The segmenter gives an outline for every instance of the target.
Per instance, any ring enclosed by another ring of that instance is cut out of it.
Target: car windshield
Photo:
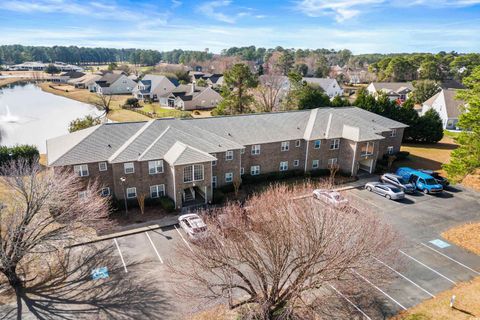
[[[408,184],[409,183],[406,179],[400,178],[398,179],[401,184]]]
[[[395,187],[390,187],[391,191],[395,193],[397,193],[401,192],[401,190]]]
[[[432,178],[428,178],[427,180],[426,178],[426,184],[429,185],[434,185],[438,184],[436,180]]]

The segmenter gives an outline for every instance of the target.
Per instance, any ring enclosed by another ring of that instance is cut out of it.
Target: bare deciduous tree
[[[98,99],[93,100],[93,98],[91,103],[97,107],[100,111],[101,110],[105,112],[99,117],[104,117],[102,118],[106,120],[111,111],[110,104],[111,104],[112,96],[111,94],[99,94],[97,95]]]
[[[312,319],[333,302],[328,298],[332,293],[331,285],[344,288],[357,286],[356,272],[365,275],[379,283],[388,278],[375,261],[375,256],[392,265],[397,258],[396,233],[372,214],[368,212],[359,212],[351,208],[337,209],[322,206],[311,198],[292,200],[296,195],[304,193],[307,189],[293,189],[287,186],[279,185],[249,199],[244,206],[233,204],[218,209],[216,218],[206,219],[209,226],[209,236],[191,249],[181,243],[179,259],[169,266],[181,282],[177,293],[193,298],[227,302],[231,308],[249,308],[255,312],[255,319]]]
[[[8,191],[8,197],[2,200],[3,205],[0,212],[0,271],[6,278],[11,288],[15,291],[19,307],[19,314],[21,314],[21,299],[25,294],[25,290],[33,283],[40,281],[44,275],[42,269],[47,266],[56,265],[64,247],[76,241],[86,240],[95,233],[92,227],[101,228],[105,225],[109,211],[108,199],[101,196],[98,187],[95,183],[87,186],[75,175],[71,172],[53,172],[53,170],[42,170],[37,161],[30,163],[24,160],[10,162],[0,168],[3,183]]]
[[[280,105],[282,95],[286,93],[286,89],[284,87],[285,79],[282,75],[270,74],[268,75],[263,75],[261,78],[261,85],[257,89],[258,94],[257,99],[260,111],[265,112],[279,111]]]

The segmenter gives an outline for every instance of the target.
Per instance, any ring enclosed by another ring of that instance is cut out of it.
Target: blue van
[[[421,191],[425,194],[443,192],[443,186],[435,179],[431,176],[423,172],[407,167],[400,167],[395,173],[415,185],[417,189]]]

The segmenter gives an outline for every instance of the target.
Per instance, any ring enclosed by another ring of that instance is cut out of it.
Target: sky
[[[165,50],[178,49],[204,50],[208,48],[210,52],[220,53],[224,48],[254,45],[258,47],[310,48],[349,49],[354,53],[433,52],[443,51],[480,52],[480,0],[243,0],[144,0],[140,1],[126,0],[0,0],[0,44],[45,45],[73,45],[91,47],[136,48]]]

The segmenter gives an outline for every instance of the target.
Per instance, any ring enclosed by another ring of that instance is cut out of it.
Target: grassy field
[[[182,111],[174,109],[160,107],[160,105],[156,103],[157,104],[146,103],[141,109],[142,111],[147,112],[154,113],[158,115],[158,117],[181,117],[183,113],[184,114],[189,114],[189,112]]]

